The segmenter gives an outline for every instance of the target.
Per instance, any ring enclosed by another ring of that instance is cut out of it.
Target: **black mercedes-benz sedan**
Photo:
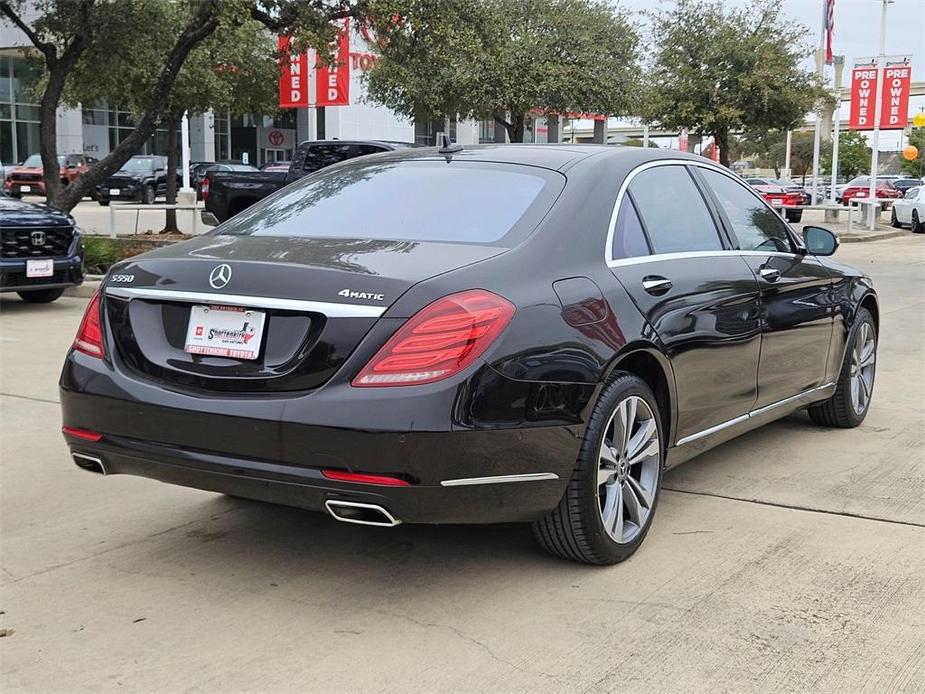
[[[338,520],[362,524],[531,522],[541,545],[558,556],[601,565],[621,561],[639,547],[652,523],[664,470],[740,434],[805,407],[817,425],[852,428],[865,419],[873,388],[878,327],[878,303],[869,277],[830,258],[838,243],[831,231],[810,226],[797,236],[775,210],[737,176],[699,157],[634,148],[556,145],[452,147],[411,149],[347,161],[295,182],[201,237],[131,259],[114,267],[89,305],[60,379],[64,432],[76,465],[101,474],[131,474],[232,495],[325,511]]]
[[[84,250],[79,231],[70,215],[47,206],[26,202],[0,193],[0,293],[17,292],[24,301],[31,303],[49,303],[60,297],[66,288],[83,282],[83,260]]]

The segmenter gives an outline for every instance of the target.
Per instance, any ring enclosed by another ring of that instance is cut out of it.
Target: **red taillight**
[[[351,482],[384,486],[410,486],[409,482],[401,478],[383,475],[356,473],[326,469],[321,471],[325,478],[337,481]]]
[[[99,442],[102,438],[102,434],[93,431],[67,426],[62,426],[62,432],[64,435],[92,442]]]
[[[443,297],[425,307],[406,322],[386,343],[352,381],[352,385],[362,387],[402,386],[429,383],[450,377],[471,365],[501,333],[514,315],[515,306],[505,299],[486,290],[474,289]]]
[[[102,333],[100,310],[100,294],[98,290],[91,299],[87,307],[73,344],[74,349],[94,357],[101,358],[105,355]]]
[[[208,177],[204,177],[201,182],[200,187],[200,191],[202,200],[207,200],[209,194],[210,186],[210,182]]]

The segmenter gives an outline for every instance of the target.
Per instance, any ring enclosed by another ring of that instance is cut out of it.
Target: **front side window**
[[[916,187],[908,190],[903,198],[910,200],[914,200],[917,198],[920,188]]]
[[[662,253],[723,250],[718,231],[702,196],[686,168],[680,165],[664,165],[645,170],[636,175],[629,186],[629,191],[646,231],[654,253]]]
[[[749,189],[731,178],[714,170],[702,168],[700,172],[712,190],[729,220],[741,250],[751,250],[792,252],[790,240],[785,224],[778,213],[771,209],[756,195]]]
[[[354,151],[354,145],[350,144],[325,144],[311,146],[305,154],[303,165],[303,171],[307,173],[311,173],[340,162],[355,156]]]

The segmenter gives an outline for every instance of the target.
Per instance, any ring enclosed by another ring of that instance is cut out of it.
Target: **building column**
[[[607,128],[607,120],[593,120],[593,135],[592,142],[599,144],[606,144]]]
[[[210,110],[205,113],[189,116],[190,161],[214,161],[216,157],[215,146],[214,113]]]
[[[57,129],[56,146],[59,154],[70,154],[83,153],[84,147],[82,109],[78,108],[70,108],[58,107],[57,112]],[[20,152],[20,159],[26,158]]]
[[[561,140],[561,119],[559,115],[547,115],[546,119],[547,129],[547,143],[559,143]]]

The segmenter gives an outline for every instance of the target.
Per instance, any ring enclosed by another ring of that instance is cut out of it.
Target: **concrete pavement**
[[[873,408],[863,426],[851,431],[818,429],[800,414],[731,442],[668,474],[653,528],[640,552],[620,566],[597,569],[554,560],[536,550],[523,526],[362,528],[337,523],[324,516],[125,477],[100,478],[74,468],[59,433],[56,376],[86,300],[66,298],[44,308],[0,299],[0,612],[0,628],[13,631],[0,640],[0,684],[5,692],[212,691],[476,692],[737,691],[921,692],[925,685],[925,378],[925,236],[843,246],[837,257],[867,269],[881,291],[882,335]]]

